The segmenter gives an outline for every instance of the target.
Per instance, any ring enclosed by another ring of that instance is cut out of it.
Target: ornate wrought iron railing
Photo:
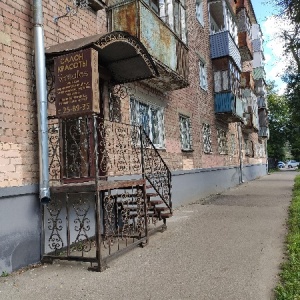
[[[171,212],[172,207],[171,198],[171,172],[161,156],[142,127],[121,123],[104,120],[101,116],[97,114],[81,116],[66,118],[49,117],[48,127],[49,143],[49,169],[50,179],[53,185],[76,182],[90,181],[98,179],[113,180],[113,177],[119,177],[129,175],[141,175],[146,178]]]
[[[168,167],[151,141],[149,137],[141,127],[141,145],[142,143],[141,152],[142,150],[143,173],[145,177],[149,182],[168,208],[170,209],[170,212],[172,212],[171,191],[171,173]]]

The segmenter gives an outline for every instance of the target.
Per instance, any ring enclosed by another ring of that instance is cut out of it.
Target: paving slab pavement
[[[16,272],[7,277],[0,278],[0,299],[6,300],[91,299],[159,299],[240,300],[268,300],[273,298],[272,290],[278,281],[279,264],[283,261],[287,211],[291,199],[294,178],[298,173],[294,170],[283,170],[228,190],[221,194],[202,199],[195,203],[183,206],[176,209],[172,218],[168,220],[168,230],[151,236],[149,245],[144,248],[137,248],[110,263],[110,268],[101,273],[88,271],[86,263],[58,261],[53,264],[30,269],[22,273]]]

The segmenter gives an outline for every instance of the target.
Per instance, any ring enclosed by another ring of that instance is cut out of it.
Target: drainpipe
[[[38,138],[39,136],[39,169],[40,173],[39,186],[39,196],[41,203],[45,204],[50,202],[49,174],[48,167],[48,132],[47,109],[47,93],[46,76],[45,57],[44,44],[43,23],[42,0],[33,0],[33,18],[35,65],[36,86],[37,96]]]
[[[243,162],[242,147],[241,130],[241,123],[238,123],[237,126],[238,135],[239,151],[239,160],[240,176],[240,183],[243,183],[244,182],[243,177]]]

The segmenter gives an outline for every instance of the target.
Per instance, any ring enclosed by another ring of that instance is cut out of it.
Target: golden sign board
[[[99,86],[98,63],[98,55],[97,51],[91,48],[90,48],[54,58],[55,78],[56,110],[58,116],[69,116],[82,114],[86,114],[94,112],[99,112]]]

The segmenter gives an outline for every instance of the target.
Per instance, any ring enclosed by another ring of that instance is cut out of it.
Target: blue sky
[[[276,35],[283,23],[276,21],[273,16],[276,14],[277,10],[276,6],[271,4],[272,0],[252,0],[252,2],[254,9],[258,22],[261,26],[264,38],[264,42],[265,66],[267,80],[275,80],[278,89],[280,94],[284,93],[285,84],[282,82],[281,77],[284,72],[284,69],[286,65],[286,60],[282,59],[283,46],[283,42],[277,39]]]

